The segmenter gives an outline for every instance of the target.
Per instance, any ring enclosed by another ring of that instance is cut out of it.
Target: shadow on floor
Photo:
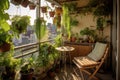
[[[77,74],[79,75],[76,75],[74,71],[75,65],[72,65],[71,69],[69,66],[67,66],[65,71],[63,68],[59,69],[59,71],[58,72],[54,72],[51,74],[52,76],[51,78],[50,75],[45,76],[43,79],[37,79],[40,80],[82,80],[81,77],[80,72],[79,74],[79,70],[77,70]],[[104,73],[97,73],[96,75],[99,79],[100,80],[116,80],[112,77],[112,73],[110,72],[106,72]],[[84,73],[85,80],[87,80],[88,76],[85,74]]]

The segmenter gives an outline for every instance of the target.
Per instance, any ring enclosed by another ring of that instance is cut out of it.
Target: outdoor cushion
[[[98,42],[96,42],[95,46],[91,53],[87,55],[89,56],[88,57],[96,61],[99,61],[102,57],[105,51],[107,44]]]

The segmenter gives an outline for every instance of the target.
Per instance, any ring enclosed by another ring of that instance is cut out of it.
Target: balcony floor
[[[71,69],[68,65],[66,68],[66,72],[65,70],[64,72],[62,67],[59,71],[60,72],[54,72],[55,74],[55,76],[53,77],[46,76],[42,79],[37,79],[40,80],[82,80],[81,77],[81,76],[78,69],[77,74],[79,75],[76,75],[74,71],[75,65],[72,65]],[[106,72],[101,72],[99,71],[96,75],[99,80],[115,80],[113,77],[111,72],[110,71]],[[85,80],[87,80],[88,77],[87,74],[84,73]],[[93,78],[92,80],[94,80]]]

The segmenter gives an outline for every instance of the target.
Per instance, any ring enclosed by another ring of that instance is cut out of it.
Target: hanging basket
[[[34,10],[36,7],[37,6],[33,3],[29,3],[29,8],[30,10]]]
[[[0,52],[6,52],[10,50],[11,46],[11,44],[5,42],[5,44],[4,42],[1,46],[0,44]]]
[[[62,7],[56,7],[55,10],[55,14],[57,15],[61,15],[62,13]]]
[[[50,17],[54,17],[55,13],[54,11],[50,11],[49,14]]]
[[[41,9],[42,13],[46,13],[47,11],[47,6],[42,6]]]
[[[30,1],[28,0],[24,0],[21,4],[23,7],[27,7],[29,5]]]
[[[11,3],[15,4],[13,5],[17,5],[21,4],[22,0],[11,0]]]

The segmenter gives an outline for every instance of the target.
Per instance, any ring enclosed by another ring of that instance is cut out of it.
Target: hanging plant
[[[62,7],[56,7],[55,10],[55,14],[57,15],[61,15],[62,13]]]
[[[34,3],[30,2],[29,5],[30,10],[34,10],[36,7],[36,5]]]
[[[30,23],[30,16],[19,16],[17,15],[15,16],[11,19],[12,23],[11,28],[16,35],[17,33],[17,36],[22,33],[27,31],[26,30],[27,27]]]
[[[21,4],[23,7],[27,7],[30,2],[29,0],[23,0]]]
[[[37,18],[35,22],[35,29],[36,35],[39,41],[45,34],[46,32],[46,23],[44,19],[38,18]]]
[[[70,17],[68,8],[66,4],[64,4],[62,8],[63,9],[63,13],[62,16],[63,14],[62,18],[61,22],[62,20],[62,27],[64,28],[63,35],[65,32],[68,36],[69,39],[71,35],[71,30]]]
[[[15,4],[13,5],[18,5],[22,3],[22,0],[11,0],[11,3]]]
[[[47,13],[47,6],[42,6],[41,9],[42,13]]]
[[[7,31],[5,31],[2,29],[0,29],[0,54],[2,52],[6,52],[10,50],[11,48],[12,39],[12,35]]]
[[[55,11],[49,11],[49,13],[50,17],[54,17],[55,13]]]

